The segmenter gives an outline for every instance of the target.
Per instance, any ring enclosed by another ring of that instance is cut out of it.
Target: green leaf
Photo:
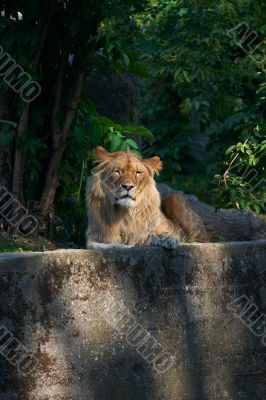
[[[187,14],[188,12],[189,11],[185,8],[181,8],[178,13],[179,16],[181,17]]]
[[[127,139],[126,142],[129,146],[136,150],[138,150],[138,146],[136,142],[131,139]]]
[[[260,214],[261,208],[259,205],[254,204],[253,207],[257,214]]]
[[[235,148],[237,146],[233,145],[231,146],[227,149],[225,154],[227,155],[232,152]]]
[[[140,136],[145,137],[148,139],[154,139],[154,135],[146,128],[143,126],[137,126],[130,125],[123,127],[124,134]]]
[[[128,67],[130,63],[130,60],[126,53],[122,51],[122,56],[126,66]]]
[[[189,75],[188,71],[184,70],[183,73],[186,81],[189,83],[191,82],[191,77]]]
[[[116,135],[112,136],[110,144],[110,151],[113,152],[118,151],[119,148],[123,140],[122,140],[119,136]]]
[[[122,142],[119,149],[121,151],[126,151],[128,146],[126,142]]]

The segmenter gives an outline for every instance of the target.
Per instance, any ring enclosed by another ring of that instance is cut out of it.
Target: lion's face
[[[145,189],[153,183],[153,179],[154,173],[158,173],[162,169],[162,164],[159,157],[153,157],[149,159],[140,159],[130,151],[110,153],[101,147],[97,147],[95,151],[96,158],[99,162],[99,166],[97,169],[103,190],[106,192],[112,204],[122,207],[127,207],[127,208],[136,206],[145,194]]]

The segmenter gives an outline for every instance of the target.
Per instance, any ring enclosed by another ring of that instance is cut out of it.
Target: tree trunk
[[[9,190],[11,189],[12,174],[11,157],[10,151],[9,147],[0,144],[0,186],[3,186]],[[5,127],[7,123],[11,130],[14,130],[14,126],[10,124],[8,111],[8,107],[9,99],[6,93],[1,93],[0,96],[0,131]]]
[[[8,155],[4,146],[0,145],[0,186],[3,186],[9,190],[10,190],[11,172],[11,168],[10,170],[11,165],[11,161]]]
[[[58,181],[57,177],[60,164],[64,150],[65,146],[59,149],[54,151],[51,157],[48,167],[48,171],[46,177],[45,183],[42,196],[41,209],[43,214],[48,214],[52,209],[53,204],[56,191],[58,185]]]
[[[18,201],[23,202],[23,185],[24,163],[24,159],[25,161],[24,153],[19,147],[19,141],[22,135],[26,132],[28,125],[29,103],[24,105],[23,110],[20,121],[17,131],[16,142],[16,147],[14,164],[13,173],[13,183],[12,187],[13,194]]]
[[[77,80],[76,86],[72,101],[69,109],[67,113],[62,131],[57,130],[57,145],[54,149],[50,160],[46,176],[44,187],[41,198],[40,205],[40,209],[43,214],[47,214],[53,209],[53,205],[56,191],[57,187],[58,173],[59,168],[63,154],[64,153],[66,140],[70,130],[71,125],[74,119],[80,97],[83,88],[85,77],[85,72],[81,72]]]
[[[14,162],[13,181],[12,190],[15,197],[23,204],[23,182],[24,172],[25,156],[23,150],[20,149],[20,140],[22,136],[26,134],[28,127],[28,122],[30,107],[30,103],[24,103],[23,108],[18,127],[17,131],[15,157]],[[42,21],[40,21],[41,30],[40,31],[40,38],[39,45],[34,54],[32,62],[32,71],[34,72],[37,68],[40,58],[44,44],[48,29],[51,13],[51,4],[48,4],[46,13],[43,16]]]
[[[85,79],[89,62],[93,56],[96,48],[94,43],[88,50],[88,51],[77,79],[71,103],[67,112],[61,129],[57,124],[52,127],[53,133],[53,147],[54,147],[47,173],[39,207],[41,212],[45,215],[52,211],[55,196],[58,183],[58,171],[64,151],[67,137],[70,131],[71,125],[75,117],[81,94],[84,87]],[[61,64],[61,68],[59,68],[57,85],[60,89],[60,94],[56,93],[53,114],[56,115],[55,109],[58,112],[60,108],[60,99],[62,87],[63,73],[63,68]]]

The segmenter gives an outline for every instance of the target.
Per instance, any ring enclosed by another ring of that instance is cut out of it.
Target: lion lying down
[[[98,164],[88,181],[87,194],[88,219],[87,242],[87,248],[101,248],[152,245],[162,246],[168,248],[176,248],[178,244],[184,237],[184,232],[178,223],[180,217],[186,232],[197,232],[198,239],[201,235],[204,241],[204,229],[197,216],[192,210],[187,210],[177,194],[166,197],[161,205],[161,199],[154,180],[154,174],[158,174],[162,167],[162,163],[159,157],[154,157],[147,159],[140,159],[130,151],[110,153],[101,147],[97,147],[95,153]],[[172,213],[171,218],[166,217],[170,209]],[[162,210],[168,211],[165,215]]]

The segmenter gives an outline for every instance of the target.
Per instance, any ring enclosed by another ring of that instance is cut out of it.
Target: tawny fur
[[[169,236],[179,237],[180,228],[167,219],[161,210],[161,204],[160,195],[156,187],[153,175],[161,170],[161,162],[158,157],[142,160],[129,151],[125,152],[108,153],[105,149],[98,147],[95,152],[99,164],[94,170],[92,175],[88,181],[86,201],[87,199],[88,219],[87,244],[88,248],[100,243],[105,244],[110,244],[121,243],[127,245],[142,245],[149,244],[152,237]],[[134,200],[128,200],[135,205],[128,207],[117,204],[123,197],[119,198],[124,183],[129,183],[134,186],[129,192]]]
[[[188,242],[192,241],[203,242],[208,242],[208,235],[202,220],[199,215],[195,212],[185,199],[185,197],[178,193],[172,193],[168,195],[161,198],[161,208],[165,216],[171,221],[175,224],[180,226],[183,230],[183,234]]]

